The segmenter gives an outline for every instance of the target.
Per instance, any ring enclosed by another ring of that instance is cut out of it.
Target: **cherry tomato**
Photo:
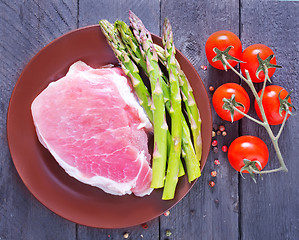
[[[239,107],[239,105],[237,108],[245,113],[247,113],[249,109],[250,105],[250,100],[248,95],[244,88],[239,85],[235,83],[226,83],[217,88],[213,95],[212,102],[213,105],[216,112],[222,119],[227,121],[231,121],[231,116],[229,111],[222,108],[223,104],[223,98],[225,98],[229,99],[234,93],[236,102],[242,103],[244,105],[245,109],[243,107]],[[244,116],[243,115],[236,111],[234,111],[234,116],[233,120],[235,121],[240,119]]]
[[[288,94],[288,92],[283,88],[279,86],[275,85],[271,85],[266,87],[264,93],[262,103],[268,123],[271,125],[277,125],[282,123],[286,113],[285,111],[282,112],[282,116],[280,116],[279,112],[280,104],[278,96],[279,92],[281,91],[280,95],[281,99],[284,99]],[[255,101],[254,106],[257,114],[259,118],[263,121],[261,113],[256,100]],[[289,97],[288,102],[291,103],[291,99]],[[260,96],[262,90],[257,94]],[[291,108],[288,109],[291,111]],[[288,118],[290,115],[286,117]]]
[[[257,57],[258,53],[262,60],[264,60],[268,57],[273,54],[274,55],[273,51],[268,47],[266,45],[260,44],[255,44],[246,48],[243,52],[242,57],[242,61],[246,63],[240,63],[240,67],[243,75],[244,76],[246,77],[245,70],[246,68],[248,71],[252,81],[257,83],[262,82],[264,81],[265,77],[265,75],[263,71],[262,71],[258,74],[259,78],[256,77],[256,72],[259,66],[259,63]],[[274,74],[275,70],[275,68],[270,68],[269,67],[268,72],[269,77],[270,77]],[[275,55],[270,61],[271,64],[276,64],[276,60]]]
[[[215,62],[211,61],[216,55],[216,54],[213,50],[215,47],[222,51],[223,51],[229,47],[229,46],[233,46],[234,47],[230,49],[228,53],[232,56],[238,59],[240,59],[242,54],[242,47],[240,39],[233,33],[229,31],[223,30],[222,31],[218,31],[212,34],[207,40],[205,47],[206,55],[209,62],[212,66],[218,69],[224,70],[223,64],[222,64],[220,60]],[[228,61],[233,67],[237,65],[238,62],[232,60],[228,60]]]
[[[255,163],[255,166],[260,170],[262,170],[266,165],[268,161],[269,156],[269,152],[267,147],[265,143],[259,138],[254,136],[242,136],[237,138],[231,143],[231,144],[228,151],[228,159],[231,165],[235,170],[240,171],[242,167],[246,166],[245,165],[243,160],[246,159],[252,161],[257,161],[261,164],[262,168],[260,167],[258,163]],[[249,171],[245,170],[245,173]]]

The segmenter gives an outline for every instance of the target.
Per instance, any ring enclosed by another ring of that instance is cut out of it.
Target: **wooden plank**
[[[6,141],[6,115],[9,101],[12,90],[22,70],[27,63],[41,48],[60,35],[76,27],[77,6],[74,2],[58,0],[54,2],[40,1],[5,1],[0,1],[0,89],[1,93],[0,116],[0,135],[1,139],[0,144],[0,170],[0,239],[75,239],[76,233],[75,224],[61,218],[47,209],[32,196],[23,184],[14,167],[11,159]]]
[[[113,22],[119,19],[129,24],[128,15],[128,11],[131,10],[141,19],[151,32],[155,34],[159,34],[160,26],[160,4],[158,0],[148,1],[144,0],[138,1],[119,1],[115,0],[109,1],[110,0],[103,1],[99,1],[93,0],[88,2],[84,1],[79,1],[79,25],[80,27],[88,25],[98,24],[99,20],[103,19],[107,19],[108,21]]]
[[[173,239],[238,239],[238,174],[229,166],[226,154],[220,150],[217,154],[211,152],[201,177],[197,182],[189,194],[175,207],[170,211],[170,217],[161,217],[161,221],[160,238],[164,239],[166,230],[169,229],[172,233]],[[167,0],[162,2],[162,20],[167,16],[171,21],[174,33],[174,41],[177,48],[187,57],[197,70],[203,81],[207,90],[210,85],[216,88],[226,82],[238,82],[238,78],[230,71],[226,73],[215,69],[208,64],[205,54],[205,43],[209,35],[216,31],[224,29],[230,30],[238,34],[239,26],[238,1],[173,1]],[[224,124],[227,130],[228,136],[225,137],[219,136],[217,138],[220,149],[222,145],[229,145],[232,140],[238,136],[238,123],[231,124],[223,121],[217,116],[213,109],[213,117],[215,125]],[[212,178],[210,174],[212,170],[216,170],[218,174],[216,178]],[[216,183],[215,187],[211,188],[208,183],[213,179]],[[221,163],[217,168],[214,163],[214,159],[218,159]],[[208,71],[203,71],[200,65],[208,65]],[[210,99],[212,94],[208,92]]]
[[[241,214],[240,219],[242,227],[241,239],[299,239],[299,233],[298,229],[299,223],[299,205],[298,198],[299,194],[298,183],[299,185],[298,174],[299,169],[298,160],[299,153],[298,144],[299,137],[298,132],[299,128],[295,117],[291,117],[288,121],[279,142],[280,148],[289,171],[288,173],[279,172],[266,175],[258,179],[258,183],[254,184],[249,177],[241,181]],[[298,32],[299,24],[298,19],[299,5],[297,2],[283,1],[269,1],[263,2],[251,0],[242,0],[241,16],[242,30],[241,34],[244,47],[248,46],[255,43],[263,43],[270,47],[276,55],[277,62],[284,67],[277,70],[272,78],[273,84],[282,86],[288,90],[295,89],[292,97],[292,101],[297,107],[299,103],[298,84],[298,72],[296,68],[298,64]],[[245,120],[242,129],[242,134],[248,134],[257,136],[264,140],[269,148],[270,154],[269,162],[266,169],[271,169],[279,167],[279,164],[273,148],[266,131],[262,128]],[[277,133],[279,125],[272,128]],[[250,113],[255,116],[253,108]]]
[[[100,19],[106,19],[112,22],[119,19],[129,23],[128,18],[128,11],[131,10],[140,17],[148,29],[155,34],[159,34],[160,26],[160,4],[158,0],[152,1],[119,1],[115,0],[111,1],[98,1],[94,0],[92,1],[79,1],[79,27],[90,25],[97,24]],[[157,239],[159,236],[159,220],[158,218],[148,222],[148,229],[144,229],[140,226],[122,229],[97,229],[78,225],[78,239],[86,239],[90,240],[95,239],[122,239],[124,233],[129,233],[131,239]]]

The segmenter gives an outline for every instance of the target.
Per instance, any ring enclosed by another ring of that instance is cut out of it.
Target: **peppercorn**
[[[170,211],[166,211],[165,213],[164,211],[164,216],[169,216],[170,215]]]
[[[226,130],[225,132],[224,130],[222,133],[222,136],[226,136],[227,134]]]
[[[219,129],[222,133],[225,129],[225,126],[224,125],[220,125],[219,128]]]
[[[212,177],[216,177],[217,173],[216,171],[212,171],[211,174]]]
[[[201,65],[201,69],[205,71],[206,69],[207,71],[207,66],[203,65]]]
[[[224,145],[223,147],[222,145],[222,150],[223,152],[227,152],[228,149],[226,145]]]
[[[214,87],[212,86],[210,86],[209,89],[209,91],[213,92],[214,91]]]
[[[141,225],[143,229],[147,229],[148,228],[148,224],[146,223],[145,223],[141,224]]]
[[[170,230],[166,230],[166,233],[165,233],[167,237],[170,237],[172,234]]]
[[[209,181],[210,188],[211,186],[213,188],[215,186],[215,182],[213,181]]]
[[[214,153],[218,153],[218,148],[217,147],[213,147],[213,149],[212,149]]]
[[[214,147],[217,146],[218,143],[217,140],[213,140],[212,143],[213,148]]]
[[[217,159],[215,160],[214,161],[215,166],[216,165],[220,165],[220,161]]]
[[[215,137],[216,135],[215,131],[212,131],[212,137]]]
[[[221,135],[221,131],[219,129],[216,133],[217,135]]]
[[[129,237],[129,233],[124,233],[123,238],[127,239]]]

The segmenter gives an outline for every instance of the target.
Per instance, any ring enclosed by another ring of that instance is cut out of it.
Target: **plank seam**
[[[238,174],[238,231],[239,235],[237,239],[242,240],[242,214],[241,209],[242,203],[241,178],[240,174]],[[237,1],[239,2],[239,39],[241,39],[242,33],[242,0]],[[242,119],[241,119],[238,124],[238,136],[241,136],[242,134]],[[240,84],[242,80],[240,78]]]
[[[76,23],[78,29],[79,27],[79,0],[77,0],[77,20]]]

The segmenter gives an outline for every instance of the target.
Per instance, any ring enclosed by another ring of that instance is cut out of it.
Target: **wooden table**
[[[245,180],[228,164],[227,154],[220,151],[216,153],[211,152],[201,177],[187,196],[171,210],[169,216],[162,216],[149,222],[147,230],[137,226],[129,228],[112,230],[91,228],[73,223],[58,216],[45,207],[33,197],[23,184],[14,167],[9,151],[6,138],[6,115],[10,97],[15,84],[22,70],[31,58],[43,47],[54,39],[65,33],[77,28],[97,23],[101,19],[105,18],[113,22],[118,19],[128,22],[127,15],[129,8],[140,17],[151,32],[160,35],[162,22],[165,17],[169,18],[173,27],[175,44],[191,62],[197,70],[207,89],[211,85],[217,87],[226,82],[239,82],[238,78],[230,71],[226,73],[215,69],[208,65],[205,55],[204,46],[207,37],[215,31],[223,29],[230,30],[240,36],[244,48],[255,43],[264,43],[274,50],[279,64],[285,67],[277,70],[272,79],[274,84],[281,85],[288,90],[295,89],[292,98],[294,105],[299,106],[298,72],[295,68],[299,66],[298,58],[299,2],[285,1],[233,0],[229,1],[183,0],[172,1],[168,0],[134,1],[101,0],[85,1],[81,0],[29,1],[0,0],[0,130],[1,138],[0,147],[0,239],[71,239],[123,239],[123,233],[129,233],[129,239],[184,239],[188,240],[207,239],[244,239],[248,240],[263,239],[299,239],[299,177],[298,148],[299,130],[296,120],[298,115],[289,119],[280,140],[281,150],[289,170],[287,174],[281,172],[263,176],[256,185],[247,175]],[[245,119],[236,123],[223,122],[213,111],[213,120],[216,125],[224,124],[228,133],[227,137],[217,136],[219,146],[228,145],[238,136],[248,134],[258,136],[266,142],[270,150],[270,160],[267,169],[277,167],[278,163],[274,150],[264,129]],[[212,178],[210,174],[211,170],[217,170],[216,186],[212,189],[208,183]],[[221,165],[215,166],[214,159],[219,159]],[[206,71],[201,69],[202,64],[209,66]],[[172,235],[166,238],[166,230],[170,230]],[[254,109],[249,112],[254,115]],[[273,127],[276,132],[279,127]]]

